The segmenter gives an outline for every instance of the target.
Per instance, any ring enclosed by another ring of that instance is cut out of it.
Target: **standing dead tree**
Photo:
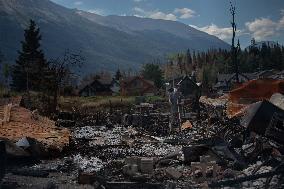
[[[232,62],[235,68],[236,80],[237,83],[239,83],[239,71],[237,59],[238,49],[238,47],[235,47],[235,40],[237,28],[235,21],[236,10],[236,6],[233,5],[231,1],[230,4],[230,11],[233,19],[231,23],[233,31],[232,44],[231,48],[232,54]],[[238,41],[238,45],[239,47],[239,43]]]
[[[84,59],[81,54],[81,53],[76,54],[72,53],[68,50],[66,50],[63,56],[56,59],[53,59],[49,61],[49,71],[48,82],[47,80],[50,95],[53,96],[52,111],[53,112],[55,112],[57,108],[58,104],[58,99],[60,95],[60,90],[66,78],[70,76],[75,74],[74,70],[79,67],[79,68],[83,65],[84,61]]]

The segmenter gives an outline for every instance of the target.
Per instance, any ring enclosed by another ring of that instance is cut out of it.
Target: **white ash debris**
[[[252,175],[253,171],[259,166],[260,166],[262,167],[255,173],[258,174],[267,172],[272,171],[273,168],[270,166],[261,166],[261,164],[263,164],[259,161],[255,164],[251,165],[246,169],[242,171],[245,175]]]
[[[255,164],[251,165],[246,169],[242,171],[243,174],[239,176],[242,177],[246,175],[252,175],[254,171],[255,170],[260,166],[262,167],[254,174],[259,174],[268,172],[272,171],[273,168],[270,166],[261,166],[261,163],[262,162],[258,162]],[[261,188],[265,185],[267,178],[261,178],[256,180],[243,182],[242,185],[243,188],[247,188],[252,189],[258,187],[256,188]],[[273,179],[272,182],[270,184],[274,183],[273,182]]]
[[[106,149],[106,152],[110,152],[115,156],[130,154],[137,155],[142,155],[138,153],[137,150],[138,149],[132,148],[121,148],[117,147],[115,148],[110,148]]]
[[[105,132],[99,131],[95,131],[95,134],[97,138],[93,138],[95,139],[94,141],[90,141],[89,144],[91,146],[98,145],[97,141],[98,137],[101,141],[102,142],[98,144],[105,145],[117,145],[121,143],[121,138],[120,134],[115,133],[111,131],[103,131]]]
[[[72,158],[75,164],[79,167],[79,169],[87,173],[97,172],[104,168],[104,164],[103,161],[96,157],[89,157],[91,158],[80,156],[82,155],[78,154]]]
[[[64,166],[64,165],[69,158],[65,157],[62,161],[62,159],[50,160],[42,160],[41,163],[37,164],[32,166],[31,168],[35,169],[39,169],[44,170],[55,171],[59,169],[57,168]]]
[[[77,139],[94,139],[92,138],[96,137],[96,132],[98,131],[99,127],[86,126],[84,127],[76,128],[76,129],[73,133],[73,137]]]
[[[158,144],[147,144],[143,145],[140,149],[136,149],[141,153],[146,154],[150,156],[164,156],[175,152],[182,149],[181,147],[173,146],[169,144],[164,143],[160,143]]]
[[[130,135],[135,135],[138,133],[133,128],[129,128],[119,127],[120,126],[115,127],[111,130],[107,130],[107,128],[105,127],[95,127],[87,126],[85,127],[77,128],[74,132],[73,136],[77,139],[86,139],[93,140],[89,142],[90,147],[91,146],[100,145],[117,145],[121,144],[122,136],[122,134],[132,136]]]
[[[199,102],[200,100],[200,103],[208,105],[215,107],[222,107],[226,106],[226,105],[228,102],[228,98],[225,96],[223,96],[219,98],[214,98],[216,99],[209,98],[205,96],[201,96]]]
[[[152,138],[159,142],[163,142],[164,140],[164,138],[162,137],[151,136],[151,138]]]
[[[106,152],[110,152],[115,156],[131,156],[156,157],[160,157],[165,156],[172,153],[177,152],[175,151],[180,150],[181,152],[182,147],[178,146],[173,146],[169,144],[163,143],[154,143],[156,144],[146,143],[148,144],[144,144],[137,146],[124,148],[120,147],[106,149]]]
[[[126,134],[130,136],[134,136],[138,134],[138,130],[137,132],[133,127],[128,127],[124,132],[124,134]]]

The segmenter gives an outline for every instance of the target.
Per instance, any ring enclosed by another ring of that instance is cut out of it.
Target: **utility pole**
[[[231,23],[233,31],[232,43],[231,50],[232,58],[232,62],[235,68],[236,80],[237,83],[239,83],[239,71],[237,59],[237,47],[235,47],[235,41],[236,33],[237,29],[235,21],[236,9],[236,7],[232,5],[232,2],[230,2],[231,8],[230,6],[230,11],[233,18],[233,21]]]

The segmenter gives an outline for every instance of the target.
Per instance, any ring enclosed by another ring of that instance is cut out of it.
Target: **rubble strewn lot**
[[[59,114],[60,123],[72,123],[67,129],[52,126],[53,130],[45,131],[51,135],[44,134],[38,135],[21,132],[21,137],[12,138],[1,135],[5,140],[6,151],[10,150],[9,164],[5,165],[1,164],[2,186],[8,188],[164,188],[168,189],[177,188],[284,188],[283,178],[284,168],[283,155],[284,151],[283,144],[283,114],[282,103],[284,98],[280,93],[272,97],[270,101],[260,101],[261,105],[249,104],[243,116],[229,119],[227,115],[227,105],[230,100],[227,95],[217,99],[212,99],[205,97],[201,97],[201,111],[199,116],[194,112],[189,111],[182,117],[182,121],[188,123],[181,132],[169,133],[169,109],[167,109],[167,102],[152,105],[142,104],[138,106],[133,106],[130,110],[116,109],[80,114],[80,112],[67,112]],[[70,130],[70,141],[63,143],[65,147],[55,157],[39,160],[37,155],[42,154],[37,150],[41,145],[47,153],[53,153],[52,148],[46,148],[47,140],[54,140],[54,145],[61,146],[61,141],[66,138]],[[27,118],[24,120],[36,120],[29,111],[25,110]],[[20,159],[37,159],[27,164]],[[0,129],[0,133],[6,131],[5,122]],[[2,163],[5,159],[3,155],[4,151],[1,147],[2,152],[0,159]],[[25,123],[31,128],[34,121]],[[3,174],[4,166],[6,167],[5,176]],[[44,126],[39,124],[37,130]],[[27,138],[19,141],[23,136]],[[242,124],[244,118],[246,124]],[[43,135],[45,140],[41,140]]]

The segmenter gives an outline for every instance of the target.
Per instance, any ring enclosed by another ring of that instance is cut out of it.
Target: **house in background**
[[[195,80],[188,76],[184,76],[177,84],[177,86],[179,89],[179,90],[183,96],[183,97],[187,98],[196,97],[201,91],[200,86],[202,85],[200,84],[195,82]]]
[[[254,76],[255,78],[253,79],[265,79],[269,78],[274,75],[278,73],[278,71],[273,69],[269,70],[265,70],[253,73],[255,76]]]
[[[269,77],[269,78],[279,80],[284,80],[284,70],[282,71],[281,71],[277,73],[270,76]]]
[[[172,79],[168,80],[166,84],[167,88],[168,89],[176,87],[179,82],[185,77],[181,76],[178,76],[180,77],[176,77]]]
[[[231,90],[232,88],[236,83],[236,74],[218,74],[216,83],[213,87],[214,90],[221,92],[227,92]],[[240,73],[239,75],[239,79],[240,83],[243,83],[251,80],[264,79],[276,77],[279,72],[273,69],[269,70],[265,70],[257,72],[251,73]]]
[[[214,90],[221,92],[226,92],[230,91],[232,87],[236,84],[236,75],[235,73],[233,74],[218,74],[217,77],[217,81],[215,85],[213,87]],[[252,74],[244,74],[240,73],[239,76],[239,82],[242,83],[246,82],[254,78],[255,76]]]
[[[132,76],[134,77],[122,78],[120,82],[121,90],[121,95],[124,96],[151,96],[155,94],[156,94],[157,90],[153,82],[145,79],[140,76]]]
[[[81,87],[80,87],[79,91],[79,95],[87,97],[88,96],[108,96],[116,94],[120,92],[119,82],[114,80],[115,79],[107,78],[97,78],[92,81]]]

